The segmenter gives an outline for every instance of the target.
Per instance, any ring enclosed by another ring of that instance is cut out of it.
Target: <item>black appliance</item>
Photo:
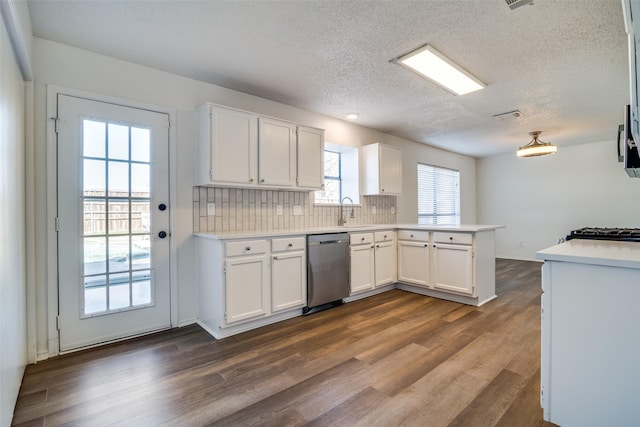
[[[630,177],[636,178],[640,177],[640,157],[637,144],[633,138],[631,130],[631,116],[630,105],[625,106],[624,124],[618,126],[617,145],[617,149],[618,161],[624,163],[625,170]]]
[[[579,239],[600,240],[627,241],[640,242],[640,228],[610,228],[588,227],[572,230],[565,240]]]

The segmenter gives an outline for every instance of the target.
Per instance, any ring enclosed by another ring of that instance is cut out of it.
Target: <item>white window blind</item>
[[[418,163],[417,168],[418,192],[418,223],[426,225],[437,224],[460,224],[460,198],[459,171],[433,166]]]

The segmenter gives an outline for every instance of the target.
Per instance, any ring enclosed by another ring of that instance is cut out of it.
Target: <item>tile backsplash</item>
[[[338,225],[340,205],[313,205],[313,193],[273,190],[221,188],[215,187],[193,187],[193,232],[210,232],[297,229],[311,227],[322,227]],[[396,196],[361,196],[359,205],[353,206],[354,218],[350,218],[351,206],[348,202],[343,206],[344,214],[349,224],[397,224]],[[207,203],[215,203],[215,215],[208,215]],[[294,206],[300,206],[300,215],[294,215]],[[282,214],[278,215],[278,205],[282,206]]]

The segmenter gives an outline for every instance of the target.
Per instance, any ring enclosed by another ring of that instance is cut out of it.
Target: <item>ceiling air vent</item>
[[[533,0],[505,0],[508,6],[513,10],[519,7],[526,5],[533,5]]]

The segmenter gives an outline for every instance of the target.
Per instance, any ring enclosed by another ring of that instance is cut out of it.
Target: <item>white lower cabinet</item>
[[[252,256],[243,256],[228,258],[225,262],[225,323],[230,324],[268,315],[269,305],[267,266],[268,260],[266,254]]]
[[[472,305],[479,306],[495,298],[495,262],[493,230],[470,232],[453,232],[410,230],[398,230],[398,288]]]
[[[350,286],[352,295],[361,292],[373,289],[375,285],[374,255],[373,240],[373,233],[352,233],[350,236]]]
[[[375,249],[375,255],[374,259],[375,269],[375,287],[380,287],[397,282],[397,252],[396,231],[388,230],[390,231],[382,231],[374,233]]]
[[[306,282],[306,254],[305,249],[306,241],[304,237],[297,237],[295,238],[273,239],[272,244],[271,277],[271,311],[274,313],[294,308],[301,308],[305,306],[307,301]]]
[[[221,240],[202,238],[197,239],[198,250],[199,318],[197,322],[215,338],[222,338],[272,323],[301,315],[303,307],[306,303],[306,242],[305,237],[296,236],[287,238],[276,238],[268,240]]]
[[[400,230],[398,233],[398,281],[424,287],[429,287],[429,252],[429,233],[420,231],[410,231]]]
[[[474,291],[472,271],[474,270],[472,266],[473,254],[472,246],[464,245],[456,245],[437,243],[433,245],[432,267],[433,273],[433,287],[440,290],[449,291],[472,295]]]

